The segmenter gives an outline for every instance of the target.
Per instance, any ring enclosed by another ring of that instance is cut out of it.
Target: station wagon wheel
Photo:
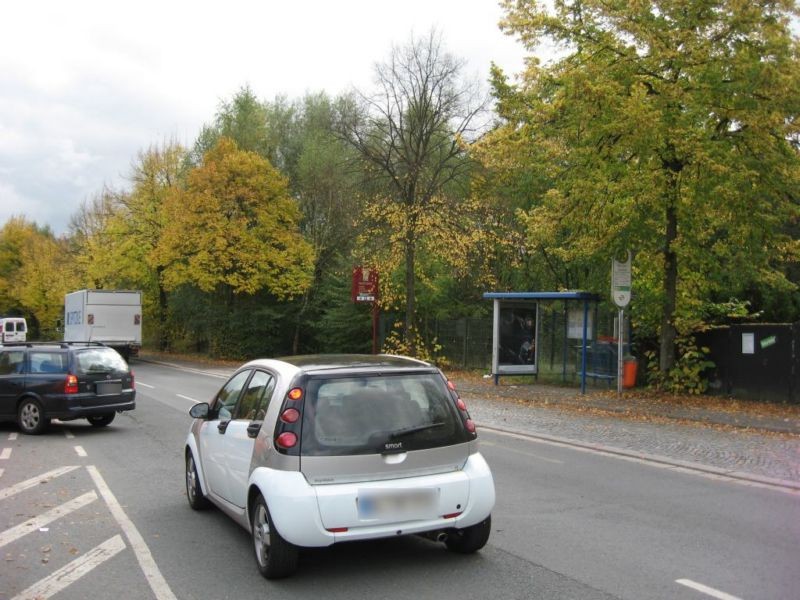
[[[24,434],[35,435],[42,433],[49,424],[50,419],[45,416],[41,403],[37,400],[32,398],[26,398],[21,401],[18,410],[18,417],[17,421],[20,429]]]
[[[193,456],[191,452],[187,452],[186,461],[186,488],[188,501],[192,509],[197,510],[205,509],[209,506],[209,502],[203,493],[200,485],[199,478]]]
[[[273,579],[286,577],[292,574],[297,568],[298,548],[283,539],[271,523],[271,518],[264,498],[259,494],[253,505],[251,528],[253,537],[256,561],[259,572],[267,579]]]
[[[452,530],[449,534],[445,543],[449,550],[457,553],[466,554],[474,553],[479,550],[487,543],[491,530],[491,515],[483,521],[475,525],[461,529]]]
[[[108,425],[113,421],[115,417],[115,413],[109,413],[103,415],[87,417],[88,422],[94,427],[104,427]]]

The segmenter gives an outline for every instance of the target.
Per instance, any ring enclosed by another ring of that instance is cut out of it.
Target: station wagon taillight
[[[66,378],[65,382],[64,391],[65,394],[73,394],[78,393],[78,380],[75,375],[69,374]]]

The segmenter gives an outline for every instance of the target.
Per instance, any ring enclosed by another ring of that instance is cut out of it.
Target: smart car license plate
[[[96,395],[105,395],[120,394],[122,390],[122,382],[97,382],[96,385]]]
[[[439,489],[431,488],[420,488],[422,489],[378,490],[359,490],[357,501],[359,518],[366,519],[389,519],[398,521],[405,520],[434,518]]]

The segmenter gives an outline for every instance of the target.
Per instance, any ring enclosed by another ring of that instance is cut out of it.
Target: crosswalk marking
[[[64,429],[64,433],[66,438],[69,439],[74,439],[75,437],[75,436],[70,430],[66,429]]]
[[[14,441],[17,439],[18,435],[18,433],[17,432],[13,432],[9,434],[8,440],[10,441]]]
[[[126,547],[122,538],[119,534],[89,551],[17,595],[11,600],[46,600],[61,591],[99,565],[117,554]]]
[[[76,498],[27,521],[0,533],[0,548],[44,526],[95,501],[98,497],[95,491],[91,491]]]
[[[87,453],[83,447],[79,445],[74,447],[75,451],[79,457],[87,457]]]
[[[86,468],[100,492],[109,509],[125,534],[136,556],[142,570],[157,600],[178,600],[174,594],[159,569],[145,541],[134,524],[127,516],[95,466],[89,464]]]
[[[16,484],[7,488],[0,490],[0,500],[3,500],[23,491],[40,485],[46,483],[55,478],[70,472],[78,468],[77,466],[68,466],[55,469],[38,476]]]
[[[12,452],[12,448],[8,447],[7,448],[3,448],[0,452],[0,460],[6,460],[10,458]]]

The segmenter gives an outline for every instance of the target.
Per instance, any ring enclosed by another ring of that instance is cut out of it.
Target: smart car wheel
[[[45,416],[41,403],[32,398],[23,399],[18,409],[18,417],[17,421],[20,429],[24,434],[34,435],[42,433],[49,424],[50,419]]]
[[[266,579],[275,579],[289,576],[297,569],[298,548],[283,539],[271,523],[271,518],[265,501],[260,494],[253,504],[251,527],[258,570]]]
[[[188,501],[192,509],[197,510],[201,510],[207,508],[210,503],[203,493],[200,485],[199,478],[194,460],[191,452],[187,452],[186,461],[186,488]]]
[[[99,416],[87,417],[88,422],[94,427],[104,427],[108,425],[113,421],[115,417],[115,413],[109,413]]]
[[[473,553],[479,550],[487,543],[491,530],[491,515],[483,521],[475,525],[461,529],[456,529],[450,532],[445,543],[449,550],[455,552],[465,554]]]

